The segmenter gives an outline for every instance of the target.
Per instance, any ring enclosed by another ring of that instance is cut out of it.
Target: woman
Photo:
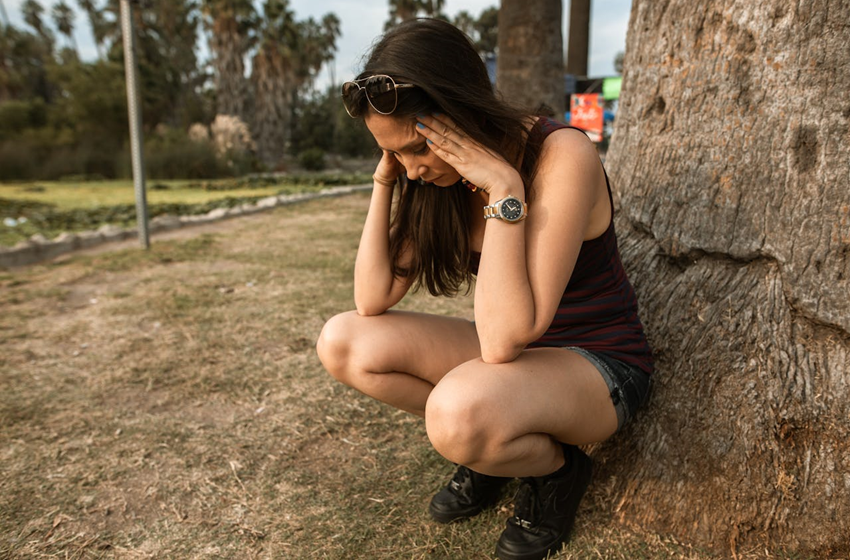
[[[472,517],[498,500],[502,487],[515,476],[521,478],[514,511],[495,549],[499,559],[539,559],[558,550],[569,537],[578,504],[591,479],[591,460],[576,446],[605,440],[631,418],[648,393],[653,361],[638,317],[635,296],[620,263],[612,222],[613,206],[607,179],[594,147],[584,134],[544,118],[527,116],[495,96],[484,65],[466,36],[449,24],[438,20],[415,20],[389,31],[376,46],[359,78],[343,85],[343,100],[350,115],[364,120],[383,153],[373,177],[374,188],[355,263],[354,291],[356,310],[333,317],[323,328],[317,351],[326,369],[340,381],[383,402],[424,417],[430,442],[441,455],[460,466],[449,484],[432,498],[429,511],[438,523]],[[474,278],[474,320],[389,310],[413,287],[425,286],[433,295],[454,295]],[[395,212],[391,212],[395,190],[399,191]]]

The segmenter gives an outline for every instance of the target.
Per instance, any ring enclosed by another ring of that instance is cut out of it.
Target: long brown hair
[[[470,137],[499,154],[509,162],[523,161],[519,171],[526,187],[526,198],[531,199],[530,187],[541,146],[540,136],[531,133],[526,119],[530,112],[509,104],[495,94],[485,65],[467,36],[447,22],[435,19],[416,19],[403,23],[387,32],[375,46],[359,78],[386,73],[398,82],[413,84],[418,87],[398,89],[398,105],[392,116],[413,118],[418,114],[441,112],[447,115]],[[433,295],[455,295],[472,280],[470,265],[468,192],[460,182],[449,188],[409,181],[405,175],[398,179],[399,196],[391,226],[390,252],[394,275],[415,278],[414,289],[425,287]],[[404,250],[412,247],[412,259],[404,266],[399,262]]]

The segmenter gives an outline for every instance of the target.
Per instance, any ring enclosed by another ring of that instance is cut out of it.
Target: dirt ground
[[[140,250],[136,241],[101,247],[41,265],[0,273],[0,558],[489,558],[510,509],[510,491],[498,507],[467,523],[445,526],[433,523],[426,514],[428,500],[450,477],[453,467],[431,449],[420,420],[366,398],[330,380],[315,356],[314,343],[326,319],[353,306],[350,277],[369,195],[362,194],[280,208],[268,213],[155,235],[151,251]],[[613,521],[603,482],[593,488],[581,510],[575,537],[561,558],[711,558],[675,541],[619,527]],[[471,316],[471,298],[435,299],[417,295],[401,303],[406,309]]]

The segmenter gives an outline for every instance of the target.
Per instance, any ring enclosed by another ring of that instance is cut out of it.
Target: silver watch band
[[[483,208],[485,221],[486,220],[493,218],[512,223],[520,222],[527,217],[527,204],[524,202],[513,196],[508,196],[497,201],[493,205],[488,205]],[[503,218],[501,208],[502,204],[507,200],[514,200],[521,204],[522,209],[520,217],[516,219]]]

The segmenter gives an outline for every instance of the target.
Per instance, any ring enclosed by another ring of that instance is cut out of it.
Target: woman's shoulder
[[[535,125],[544,135],[541,146],[540,155],[540,171],[557,164],[562,164],[581,167],[588,166],[595,167],[599,165],[599,157],[598,152],[594,144],[583,131],[542,116]]]

